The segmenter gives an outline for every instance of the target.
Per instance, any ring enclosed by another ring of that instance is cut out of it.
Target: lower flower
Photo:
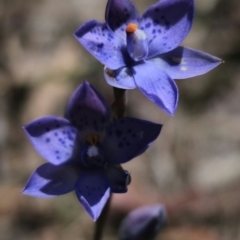
[[[49,197],[58,196],[73,191],[75,191],[80,202],[91,217],[96,221],[100,215],[111,193],[125,193],[131,180],[129,172],[123,169],[120,164],[127,162],[144,152],[160,133],[162,125],[138,119],[126,117],[113,122],[112,119],[110,108],[98,92],[88,83],[84,81],[73,94],[70,99],[65,114],[65,118],[49,116],[38,119],[26,125],[24,129],[28,137],[37,151],[41,155],[49,162],[42,165],[33,173],[23,191],[24,194],[36,197]]]

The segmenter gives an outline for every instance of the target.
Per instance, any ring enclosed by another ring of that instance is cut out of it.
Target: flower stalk
[[[115,100],[111,107],[112,107],[113,114],[115,119],[120,119],[118,118],[124,117],[126,109],[126,105],[127,101],[126,96],[126,91],[125,89],[121,89],[113,87],[114,95]]]

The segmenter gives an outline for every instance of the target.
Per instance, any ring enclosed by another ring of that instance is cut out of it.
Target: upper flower
[[[74,190],[79,200],[85,209],[95,221],[98,218],[111,192],[118,193],[123,193],[127,191],[127,186],[130,182],[130,174],[119,165],[128,161],[144,152],[160,133],[162,125],[127,117],[112,122],[111,112],[109,107],[99,93],[88,83],[84,81],[73,94],[70,99],[65,112],[65,118],[49,116],[38,119],[30,123],[23,128],[35,148],[49,163],[44,164],[37,169],[30,178],[22,193],[37,197],[50,197],[64,194]]]
[[[115,87],[127,89],[132,89],[137,87],[152,101],[158,106],[168,113],[173,115],[176,109],[178,100],[178,90],[176,85],[172,79],[181,79],[196,76],[205,73],[220,64],[221,60],[215,57],[205,53],[182,47],[178,47],[188,34],[191,28],[193,19],[194,7],[193,0],[162,0],[153,5],[145,11],[141,17],[130,0],[109,0],[106,9],[105,18],[107,23],[101,23],[97,21],[93,20],[86,23],[75,32],[75,36],[80,43],[95,57],[106,66],[104,70],[105,77],[108,83]]]

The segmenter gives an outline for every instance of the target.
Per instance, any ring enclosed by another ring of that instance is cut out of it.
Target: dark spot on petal
[[[110,40],[113,39],[113,35],[109,33],[108,32],[108,37]]]
[[[50,138],[47,138],[46,141],[48,144],[50,142]]]
[[[103,49],[104,44],[103,43],[99,43],[98,45],[97,43],[97,47],[101,49],[102,47]]]
[[[122,135],[122,131],[118,129],[117,128],[115,132],[118,137],[120,137]]]
[[[158,19],[154,19],[153,23],[154,21],[154,25],[158,25],[160,23]]]
[[[121,141],[118,145],[119,148],[122,148],[123,147],[123,143]]]
[[[73,141],[73,138],[69,133],[68,138],[70,141]]]
[[[145,23],[145,28],[149,28],[151,25],[151,23],[147,23],[146,25]]]

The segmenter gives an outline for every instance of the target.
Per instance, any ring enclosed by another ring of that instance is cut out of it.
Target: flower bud
[[[151,205],[138,208],[129,213],[123,221],[120,227],[120,229],[119,240],[153,240],[162,228],[166,220],[166,210],[164,206],[160,204],[156,205]]]

